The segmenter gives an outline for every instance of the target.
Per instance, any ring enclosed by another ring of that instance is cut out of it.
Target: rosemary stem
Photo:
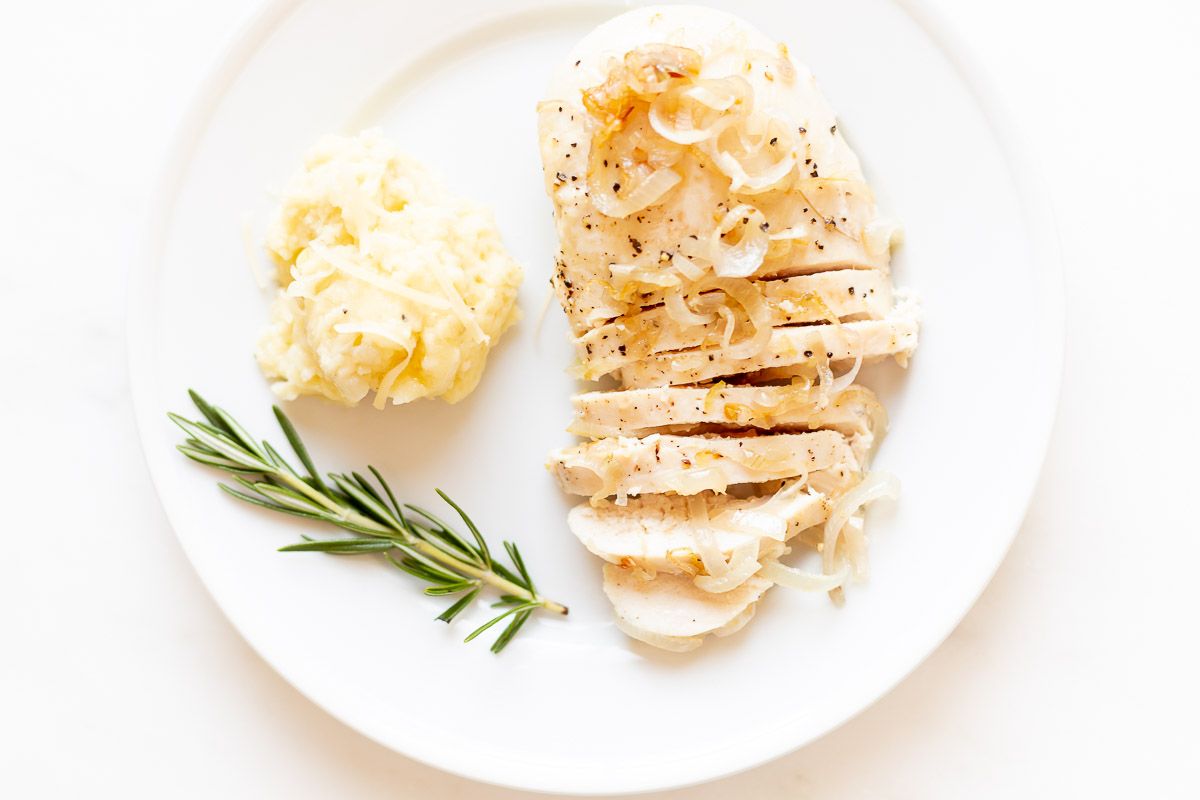
[[[560,614],[566,614],[568,610],[565,606],[524,589],[490,570],[482,569],[456,559],[440,549],[426,542],[418,540],[410,545],[425,555],[451,567],[455,570],[469,575],[485,582],[507,594],[523,598],[549,611]]]
[[[304,535],[304,542],[280,548],[284,551],[314,551],[349,555],[382,553],[393,566],[427,584],[427,596],[459,596],[435,619],[449,623],[475,602],[485,584],[502,593],[499,601],[492,606],[504,609],[466,636],[467,643],[504,620],[508,621],[489,649],[496,654],[505,648],[537,608],[564,615],[568,613],[567,607],[539,595],[515,542],[502,542],[513,569],[493,559],[484,537],[469,516],[442,490],[437,493],[461,518],[471,536],[467,537],[416,506],[406,506],[429,522],[410,521],[383,476],[372,466],[367,466],[375,482],[356,472],[327,474],[330,484],[324,482],[294,425],[280,408],[275,408],[276,420],[303,469],[303,477],[269,441],[255,439],[225,411],[212,405],[193,390],[188,393],[204,420],[194,421],[170,412],[167,417],[184,431],[186,439],[176,448],[191,460],[232,474],[236,486],[219,483],[220,488],[239,500],[269,510],[330,524],[355,536],[319,539]]]
[[[308,498],[335,514],[342,515],[345,510],[322,493],[312,488],[309,484],[284,470],[277,470],[272,474]],[[379,527],[374,520],[370,520],[368,527]]]
[[[407,531],[390,529],[356,511],[340,506],[321,493],[315,490],[305,482],[285,471],[279,471],[274,474],[296,490],[339,516],[344,520],[362,528],[378,530],[381,536],[401,539],[404,544],[418,550],[424,555],[453,569],[489,584],[506,594],[520,597],[553,613],[566,614],[568,610],[565,606],[531,592],[488,569],[482,569],[457,559],[435,546],[413,537]]]

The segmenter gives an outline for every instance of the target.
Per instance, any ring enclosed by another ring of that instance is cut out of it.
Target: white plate
[[[887,0],[719,2],[786,41],[822,82],[886,210],[905,221],[908,240],[895,264],[898,283],[920,288],[926,311],[921,347],[909,371],[875,367],[871,380],[883,389],[894,423],[878,463],[903,479],[902,501],[871,514],[873,578],[837,610],[823,599],[775,590],[746,631],[682,657],[632,644],[612,627],[596,562],[564,527],[568,503],[541,467],[547,450],[569,440],[566,325],[556,307],[534,338],[555,247],[536,149],[534,105],[553,67],[591,26],[624,8],[622,4],[532,0],[399,3],[394,0],[311,0],[272,3],[220,63],[184,128],[150,224],[147,253],[132,279],[130,338],[134,396],[148,460],[164,506],[186,551],[218,603],[249,642],[290,682],[339,719],[405,755],[483,781],[538,790],[591,793],[651,790],[707,780],[761,763],[818,737],[876,700],[927,656],[960,620],[997,567],[1021,520],[1039,468],[1055,407],[1061,348],[1060,276],[1047,232],[1048,215],[996,108],[983,99],[978,82],[914,14]],[[376,463],[406,497],[432,504],[434,487],[446,488],[493,536],[518,539],[541,587],[572,606],[570,620],[537,619],[500,658],[459,641],[483,610],[449,628],[432,620],[441,607],[404,576],[374,560],[274,552],[299,537],[303,526],[233,502],[216,491],[213,474],[179,457],[166,410],[189,410],[184,389],[194,386],[259,432],[277,438],[268,411],[273,400],[250,355],[267,304],[248,267],[243,221],[257,237],[270,202],[265,190],[281,185],[319,134],[376,124],[443,173],[456,190],[493,206],[507,242],[529,271],[521,302],[527,318],[497,349],[479,391],[457,407],[431,402],[387,410],[339,409],[308,399],[289,408],[321,464],[335,470]]]

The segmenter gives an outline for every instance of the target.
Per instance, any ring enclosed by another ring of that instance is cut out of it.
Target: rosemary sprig
[[[498,654],[519,631],[534,611],[539,609],[566,615],[568,608],[539,594],[515,543],[502,542],[513,568],[495,559],[474,521],[440,489],[438,494],[460,518],[470,534],[470,539],[430,512],[412,504],[400,504],[377,469],[368,466],[374,482],[358,473],[320,475],[293,424],[279,407],[274,408],[276,419],[305,473],[298,472],[268,441],[256,441],[233,417],[189,389],[190,397],[204,419],[192,421],[171,412],[168,416],[188,437],[177,449],[192,460],[230,473],[239,488],[220,483],[220,488],[239,500],[281,513],[330,523],[356,535],[351,538],[318,540],[305,536],[305,541],[280,548],[284,552],[314,551],[340,555],[381,554],[395,567],[429,584],[424,591],[428,596],[460,596],[437,619],[449,623],[470,605],[487,585],[502,593],[493,606],[504,610],[466,636],[467,643],[503,620],[509,621],[490,649]]]

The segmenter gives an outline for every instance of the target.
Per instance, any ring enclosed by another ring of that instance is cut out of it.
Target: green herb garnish
[[[192,421],[170,412],[169,416],[189,437],[177,449],[192,460],[231,473],[241,490],[222,483],[217,485],[229,494],[247,503],[303,518],[331,523],[357,536],[319,541],[306,536],[304,542],[279,548],[283,552],[314,551],[340,555],[382,554],[393,566],[429,584],[424,591],[429,596],[460,595],[437,619],[449,623],[474,601],[486,584],[501,592],[493,607],[504,609],[465,638],[467,643],[503,620],[510,620],[490,648],[498,654],[513,638],[536,609],[567,615],[567,607],[539,595],[515,543],[502,542],[512,567],[497,562],[473,520],[440,489],[437,493],[463,521],[470,534],[468,538],[428,511],[414,505],[398,503],[390,487],[374,467],[368,467],[375,484],[359,473],[320,475],[291,421],[278,406],[273,408],[280,427],[304,469],[303,475],[290,465],[268,441],[258,442],[226,412],[189,390],[190,397],[206,421]]]

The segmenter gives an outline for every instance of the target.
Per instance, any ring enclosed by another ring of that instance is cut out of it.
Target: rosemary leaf
[[[234,497],[245,502],[275,511],[313,520],[327,521],[328,517],[276,505],[253,495],[242,493],[223,483],[218,483],[219,488]]]
[[[519,631],[526,621],[532,615],[532,609],[528,608],[517,613],[498,638],[495,640],[490,649],[492,653],[499,654]]]
[[[244,487],[253,491],[279,506],[316,514],[328,515],[328,511],[308,498],[292,490],[264,481],[253,483],[243,478],[235,477],[236,481]]]
[[[178,451],[195,461],[231,472],[257,474],[257,470],[244,467],[239,464],[214,453],[206,449],[200,449],[184,444],[175,446]]]
[[[311,551],[324,552],[335,554],[360,554],[386,552],[394,547],[394,543],[381,539],[347,539],[343,540],[326,540],[308,541],[279,548],[279,552],[307,552]]]
[[[264,472],[271,471],[271,466],[254,454],[242,448],[226,434],[218,432],[208,426],[203,425],[189,421],[174,414],[168,414],[169,418],[202,446],[243,466],[257,468]]]
[[[478,582],[472,581],[463,581],[458,583],[427,587],[423,593],[429,596],[440,596],[454,594],[474,587],[478,587]]]
[[[195,390],[189,389],[188,394],[193,403],[209,423],[215,426],[219,426],[222,422],[213,409]]]
[[[330,473],[328,477],[359,509],[383,525],[394,528],[394,521],[386,508],[355,484],[351,479],[344,475]]]
[[[487,622],[480,626],[467,636],[464,642],[470,642],[484,632],[502,620],[514,614],[537,606],[530,604],[523,604],[525,605],[515,606],[503,612]]]
[[[432,537],[439,539],[457,548],[464,556],[480,566],[484,567],[484,561],[481,553],[462,535],[455,531],[434,515],[420,507],[409,504],[405,506],[424,518],[435,527],[413,520],[409,524],[410,530],[421,538],[428,540]]]
[[[437,620],[449,623],[471,604],[479,592],[478,587],[465,595],[436,617]]]
[[[467,527],[475,539],[477,546],[486,566],[490,569],[492,559],[487,544],[479,530],[469,516],[444,492],[440,489],[436,489],[437,494],[449,505],[456,511]]]
[[[534,585],[525,565],[516,544],[506,540],[502,543],[512,562],[519,572],[524,581],[524,585],[533,592]]]
[[[362,491],[372,498],[380,507],[382,511],[390,521],[394,521],[392,517],[392,510],[388,508],[387,503],[380,495],[373,485],[357,472],[351,472],[350,476]]]
[[[373,465],[368,465],[369,470],[383,489],[396,513],[397,518],[403,524],[405,524],[405,516],[390,487],[378,470]]]
[[[268,442],[264,440],[262,443],[263,450],[272,462],[277,466],[285,470],[291,475],[297,478],[302,478],[286,459]]]
[[[293,424],[284,412],[277,406],[273,406],[273,411],[279,425],[288,441],[290,446],[306,470],[309,477],[315,484],[318,489],[323,491],[325,488],[319,472],[316,468],[307,450]]]

